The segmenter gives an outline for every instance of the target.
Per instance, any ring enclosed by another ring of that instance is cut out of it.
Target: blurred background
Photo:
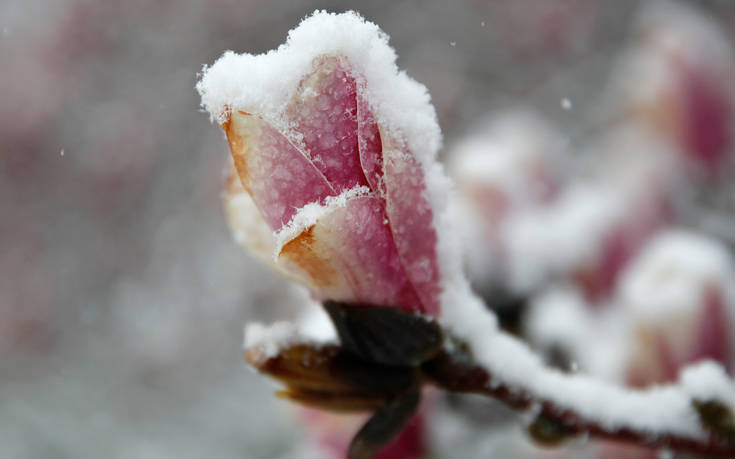
[[[446,140],[442,156],[459,186],[469,247],[482,247],[467,263],[476,287],[503,316],[505,327],[532,342],[554,362],[636,385],[668,380],[680,361],[704,355],[730,365],[730,258],[735,236],[732,129],[735,10],[729,1],[667,2],[581,0],[463,1],[271,1],[247,0],[102,2],[94,0],[0,1],[0,146],[0,362],[0,458],[296,458],[308,436],[293,409],[272,396],[274,386],[245,367],[241,331],[246,321],[292,318],[301,297],[233,243],[222,209],[223,168],[229,151],[221,130],[202,113],[194,87],[203,64],[211,64],[226,49],[257,54],[279,46],[298,21],[318,7],[332,11],[356,10],[389,33],[401,67],[430,90]],[[437,400],[436,417],[427,414],[431,457],[534,457],[545,454],[527,444],[517,423],[496,427],[510,414],[492,406],[461,400]],[[638,301],[649,303],[661,270],[670,273],[682,265],[680,279],[707,292],[692,294],[676,322],[703,324],[683,346],[685,355],[653,376],[637,369],[642,358],[659,359],[646,338],[636,358],[619,357],[641,336],[667,336],[674,332],[640,325],[627,313]],[[600,350],[574,354],[593,335],[609,337]],[[574,454],[615,457],[580,445],[573,445]],[[489,432],[505,432],[502,446]]]

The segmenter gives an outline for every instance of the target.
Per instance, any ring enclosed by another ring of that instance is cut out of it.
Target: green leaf
[[[420,392],[411,392],[402,395],[390,401],[380,408],[374,414],[358,432],[353,439],[348,452],[348,459],[369,459],[379,453],[382,448],[393,440],[400,433],[411,418],[416,413],[420,400]]]
[[[417,366],[435,355],[442,349],[443,336],[440,328],[435,320],[392,307],[365,305],[358,305],[327,301],[324,306],[335,326],[343,348],[369,361],[387,365],[406,366]]]

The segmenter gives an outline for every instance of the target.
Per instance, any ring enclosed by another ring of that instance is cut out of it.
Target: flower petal
[[[727,89],[722,87],[716,76],[707,74],[707,69],[683,65],[677,75],[681,110],[683,138],[685,145],[690,156],[712,171],[721,166],[728,153],[731,142],[731,132],[730,128],[732,119],[731,97]]]
[[[399,256],[409,279],[421,300],[425,312],[436,317],[439,312],[439,273],[436,249],[438,240],[434,226],[432,206],[428,199],[427,190],[422,168],[413,155],[394,149],[383,150],[384,164],[384,180],[386,191],[386,211]]]
[[[301,135],[301,139],[313,163],[324,175],[337,192],[368,184],[360,166],[357,140],[358,130],[356,88],[355,78],[348,72],[346,64],[335,56],[322,56],[316,60],[314,71],[301,82],[297,92],[286,110],[286,115],[295,131]]]
[[[357,135],[359,151],[359,157],[363,173],[371,189],[382,196],[386,193],[381,184],[383,173],[382,165],[383,161],[382,154],[382,143],[377,122],[368,104],[363,90],[358,87],[357,104],[357,108],[358,130]]]
[[[279,263],[285,264],[284,268],[294,273],[319,297],[336,301],[391,306],[396,306],[409,311],[427,313],[403,268],[383,209],[382,200],[373,196],[363,196],[350,199],[345,204],[324,215],[311,227],[283,245],[278,257]]]
[[[278,269],[273,257],[277,246],[276,238],[273,232],[258,210],[249,194],[245,191],[232,161],[228,161],[226,185],[223,199],[227,220],[234,238],[238,244],[250,250],[263,262],[273,268]]]
[[[289,221],[298,209],[311,202],[319,202],[328,196],[337,194],[325,178],[309,159],[301,152],[282,134],[268,122],[260,117],[239,110],[232,113],[228,122],[222,125],[227,135],[236,168],[243,186],[250,194],[271,228],[276,231]]]

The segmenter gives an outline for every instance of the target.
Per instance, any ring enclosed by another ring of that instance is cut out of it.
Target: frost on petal
[[[384,195],[384,190],[381,186],[381,180],[383,175],[382,162],[382,144],[379,129],[374,115],[365,97],[364,90],[359,90],[357,98],[357,108],[358,130],[357,135],[359,150],[359,155],[363,173],[371,189],[380,195]]]
[[[439,311],[439,272],[436,249],[437,245],[437,235],[435,231],[433,210],[428,198],[425,180],[421,166],[412,155],[393,149],[384,151],[384,180],[386,191],[386,211],[397,250],[408,277],[420,298],[427,314],[437,315]]]
[[[355,78],[346,70],[347,64],[334,56],[322,56],[316,59],[314,71],[301,82],[297,92],[286,110],[287,117],[308,152],[313,163],[323,174],[337,192],[367,184],[361,169],[358,152],[357,132],[358,128]]]
[[[318,297],[339,301],[401,307],[406,310],[432,314],[435,310],[425,309],[405,272],[384,213],[381,200],[372,196],[363,196],[348,200],[345,204],[324,215],[311,227],[284,244],[278,256],[278,261],[288,270],[295,273]]]
[[[231,160],[228,167],[224,200],[225,211],[230,228],[236,242],[240,245],[250,250],[263,262],[272,267],[278,268],[274,262],[273,257],[277,245],[275,235],[262,216],[249,195],[243,187]]]
[[[233,111],[228,122],[222,126],[227,135],[236,168],[243,186],[250,194],[271,228],[275,231],[279,229],[291,219],[298,209],[311,202],[319,202],[328,196],[336,194],[333,189],[318,169],[288,139],[261,117],[252,115],[243,111]]]

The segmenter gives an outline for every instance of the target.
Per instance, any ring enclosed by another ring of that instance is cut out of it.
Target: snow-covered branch
[[[711,456],[730,457],[735,454],[733,414],[735,407],[735,390],[721,367],[713,362],[703,362],[685,369],[676,383],[643,389],[622,388],[587,376],[564,373],[544,365],[521,343],[502,332],[485,342],[467,346],[467,341],[449,338],[442,349],[436,348],[433,340],[421,339],[435,326],[411,314],[384,307],[376,307],[361,311],[348,305],[330,304],[331,317],[345,346],[304,336],[293,325],[275,324],[272,328],[252,324],[248,331],[247,352],[248,362],[260,371],[281,381],[285,386],[280,396],[308,405],[335,411],[374,411],[404,394],[416,393],[422,384],[431,384],[449,392],[481,394],[495,398],[533,417],[528,429],[533,439],[542,444],[556,444],[580,435],[637,444],[645,447],[694,452]],[[390,365],[375,362],[372,352],[385,350],[385,342],[393,352],[406,355],[420,343],[424,343],[425,359],[421,362],[407,360],[404,365],[392,360]],[[486,346],[494,345],[502,359],[494,363]],[[402,328],[380,328],[387,322],[402,322]],[[364,322],[363,329],[353,326]]]

